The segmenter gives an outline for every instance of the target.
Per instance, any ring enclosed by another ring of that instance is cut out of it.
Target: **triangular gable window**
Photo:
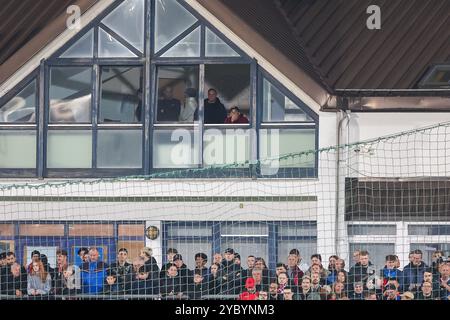
[[[304,106],[295,103],[273,84],[268,79],[264,78],[263,83],[263,122],[313,122],[314,120],[303,110]]]
[[[156,3],[155,30],[155,52],[157,52],[167,45],[191,26],[199,20],[185,8],[175,0],[158,0]]]
[[[206,57],[239,57],[240,55],[235,51],[218,36],[214,33],[208,28],[206,28],[206,48],[205,53]]]
[[[102,20],[102,23],[141,52],[144,52],[144,22],[145,4],[143,0],[126,0],[109,14],[107,17]]]
[[[99,57],[103,58],[114,57],[136,57],[136,55],[127,48],[111,35],[102,29],[99,29]]]
[[[92,58],[93,56],[93,30],[91,29],[60,56],[63,58]]]
[[[200,27],[198,27],[188,35],[162,55],[162,57],[200,57],[200,40],[201,42],[200,33]]]

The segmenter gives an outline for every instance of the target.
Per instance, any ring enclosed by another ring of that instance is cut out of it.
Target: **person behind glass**
[[[227,116],[226,109],[217,96],[217,91],[211,87],[208,91],[208,98],[204,100],[204,124],[223,124]],[[198,118],[198,108],[193,116],[196,121]]]
[[[27,294],[30,296],[46,295],[49,294],[52,287],[51,284],[51,277],[49,273],[44,266],[44,264],[39,260],[32,262],[32,271],[28,274],[27,285]]]
[[[248,118],[244,115],[241,112],[238,106],[233,106],[229,111],[229,116],[226,118],[224,123],[227,124],[248,124],[249,122]]]
[[[181,104],[180,100],[173,97],[173,88],[170,86],[166,86],[162,91],[162,97],[158,100],[157,115],[157,122],[177,122],[179,119]]]
[[[184,91],[185,97],[185,101],[184,106],[181,106],[181,109],[179,117],[179,121],[182,122],[193,122],[194,120],[194,115],[198,107],[197,98],[197,90],[194,88],[186,88],[185,93]]]
[[[136,295],[153,295],[158,293],[156,289],[158,285],[159,278],[152,278],[156,273],[152,272],[152,267],[148,264],[143,264],[139,269],[134,275],[131,284],[131,294]]]

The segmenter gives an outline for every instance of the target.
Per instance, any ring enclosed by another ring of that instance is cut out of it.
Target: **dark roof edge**
[[[67,28],[66,24],[67,14],[64,10],[62,14],[52,21],[22,47],[4,62],[0,67],[0,84],[5,83],[10,78],[31,59],[38,53],[48,45],[63,32]],[[80,7],[82,15],[91,8],[91,7],[100,0],[78,0],[73,4]]]
[[[303,50],[304,51],[309,64],[312,70],[314,70],[315,77],[321,81],[321,85],[326,88],[328,92],[333,93],[333,88],[329,86],[329,85],[325,80],[320,71],[316,66],[311,60],[305,47],[301,36],[298,32],[297,30],[292,23],[292,21],[287,17],[286,12],[282,9],[282,5],[279,0],[274,0],[275,5],[287,24],[288,24],[291,31],[297,40],[298,43],[302,46]]]

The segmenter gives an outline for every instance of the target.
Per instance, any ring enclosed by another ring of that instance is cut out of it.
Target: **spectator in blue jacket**
[[[89,249],[89,262],[84,262],[81,266],[81,273],[82,289],[83,293],[88,294],[95,294],[102,293],[107,270],[109,266],[104,262],[99,260],[99,253],[97,248],[93,247]]]

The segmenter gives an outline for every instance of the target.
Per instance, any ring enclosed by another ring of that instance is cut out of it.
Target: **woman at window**
[[[194,88],[186,88],[185,92],[185,99],[184,106],[181,107],[181,109],[179,117],[179,121],[182,122],[193,122],[194,120],[194,114],[198,107],[197,98],[197,90]]]
[[[233,106],[229,111],[229,116],[225,119],[225,123],[228,124],[238,124],[249,123],[249,121],[247,117],[241,113],[241,112],[238,106]]]
[[[46,270],[41,260],[40,260],[33,262],[31,273],[29,273],[27,283],[27,291],[28,295],[32,296],[41,295],[45,295],[49,293],[51,289],[51,276]]]

